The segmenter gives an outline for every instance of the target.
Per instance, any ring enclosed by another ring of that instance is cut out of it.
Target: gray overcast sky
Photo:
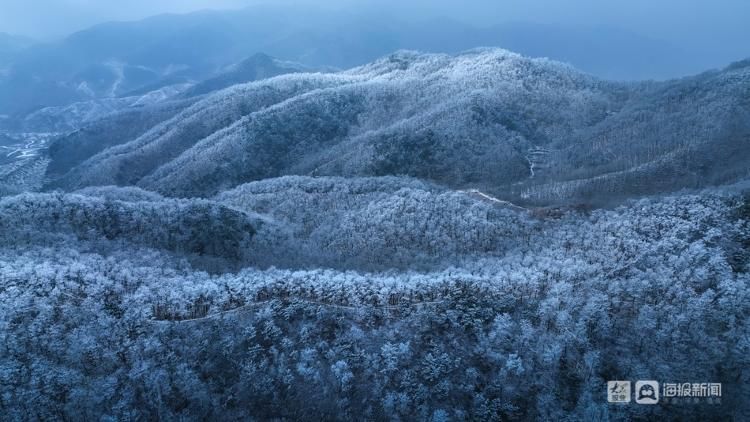
[[[135,20],[161,13],[183,13],[203,9],[237,8],[252,4],[253,0],[0,0],[0,31],[40,39],[60,37],[101,22],[116,20]]]
[[[276,0],[271,3],[285,3],[292,7],[301,4],[332,7],[343,7],[353,10],[366,10],[373,5],[380,11],[389,9],[404,16],[421,18],[437,15],[445,15],[485,24],[507,21],[530,21],[540,23],[593,26],[598,25],[614,26],[697,49],[722,49],[725,53],[750,55],[750,0],[462,0]],[[236,8],[264,2],[264,0],[0,0],[0,31],[30,36],[39,39],[55,38],[100,22],[114,20],[133,20],[165,12],[182,13],[201,9]]]

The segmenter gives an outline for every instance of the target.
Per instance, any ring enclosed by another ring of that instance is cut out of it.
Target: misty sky
[[[739,59],[750,55],[750,1],[742,0],[463,0],[274,0],[274,4],[285,3],[292,7],[302,4],[332,8],[342,8],[364,12],[374,5],[379,11],[388,10],[408,18],[428,18],[443,15],[485,25],[510,21],[526,21],[559,25],[614,26],[647,36],[667,41],[694,51],[716,50]],[[264,2],[257,0],[0,0],[0,31],[50,40],[103,21],[118,20],[133,20],[161,13],[182,13],[201,9],[238,8]]]

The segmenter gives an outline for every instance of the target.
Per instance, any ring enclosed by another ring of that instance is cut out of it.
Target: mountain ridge
[[[646,164],[662,154],[666,164],[677,169],[707,153],[716,154],[729,147],[732,160],[725,176],[718,176],[718,169],[704,171],[717,174],[717,183],[729,182],[741,176],[744,159],[750,157],[741,140],[748,129],[741,116],[750,112],[744,96],[750,88],[750,70],[737,65],[687,78],[664,82],[621,83],[604,81],[578,71],[568,65],[544,59],[531,59],[500,49],[477,49],[453,56],[402,51],[360,67],[330,75],[301,73],[229,88],[194,104],[191,111],[213,119],[202,118],[202,131],[181,130],[187,115],[176,116],[161,129],[88,159],[55,185],[69,188],[105,184],[135,185],[171,196],[211,196],[224,189],[255,180],[286,175],[353,176],[403,175],[424,178],[458,189],[479,188],[504,199],[544,202],[571,201],[639,193],[637,185],[654,185],[640,193],[656,193],[691,186],[679,172],[648,175]],[[613,186],[567,189],[572,193],[553,196],[539,193],[567,180],[598,180],[609,173]],[[644,182],[623,183],[632,174]],[[545,154],[529,159],[541,147]],[[172,151],[165,156],[155,151]]]
[[[0,408],[9,419],[238,420],[600,420],[645,418],[737,420],[750,413],[750,356],[747,352],[750,310],[750,66],[741,63],[681,80],[631,83],[604,81],[549,59],[532,59],[500,49],[480,49],[454,55],[401,51],[345,72],[290,73],[186,98],[177,95],[148,106],[125,108],[46,144],[52,133],[24,133],[0,138],[0,208],[0,376]],[[703,380],[722,383],[721,406],[612,406],[605,396],[606,379],[626,379],[635,373],[666,380]]]
[[[132,74],[125,77],[120,95],[172,78],[194,81],[210,78],[227,65],[259,52],[317,68],[325,67],[348,68],[364,64],[395,50],[404,48],[453,54],[480,45],[499,45],[533,56],[548,56],[575,63],[579,67],[602,76],[620,79],[662,78],[693,72],[709,66],[690,62],[695,59],[676,47],[614,28],[568,28],[525,23],[508,23],[485,28],[472,26],[451,19],[410,21],[398,16],[370,16],[300,7],[292,13],[267,5],[232,11],[210,11],[181,15],[164,15],[131,22],[110,22],[79,31],[56,43],[36,45],[15,55],[4,77],[0,77],[0,114],[28,113],[42,107],[61,106],[91,98],[101,98],[111,91],[111,84],[97,88],[95,83],[117,77],[106,64],[110,62],[120,63]],[[81,91],[77,88],[85,82],[92,91]],[[319,26],[311,25],[312,21],[327,23]]]

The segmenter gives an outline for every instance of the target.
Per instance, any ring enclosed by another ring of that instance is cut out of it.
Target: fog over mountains
[[[263,53],[309,66],[347,68],[364,64],[400,49],[453,54],[480,46],[500,46],[532,57],[547,57],[572,63],[583,70],[605,78],[632,80],[686,75],[704,70],[706,66],[676,46],[620,29],[598,26],[587,28],[524,23],[509,23],[483,27],[446,19],[402,20],[386,14],[374,16],[343,11],[325,13],[313,8],[302,7],[293,10],[280,6],[257,6],[237,11],[206,11],[183,15],[163,15],[140,21],[105,23],[73,34],[58,42],[36,44],[30,48],[5,53],[0,42],[0,54],[9,54],[0,82],[0,114],[28,113],[41,107],[60,105],[97,98],[119,97],[147,86],[170,85],[208,78],[222,68],[258,53]]]
[[[137,22],[102,24],[53,44],[23,45],[0,38],[0,53],[12,57],[0,73],[0,381],[0,419],[323,420],[738,420],[750,418],[750,129],[750,59],[694,72],[671,47],[624,32],[516,24],[480,29],[450,21],[415,24],[297,10],[266,8],[160,16]],[[607,402],[607,380],[722,383],[721,403],[616,405]],[[671,74],[668,66],[693,76],[662,81],[622,81],[619,76]]]

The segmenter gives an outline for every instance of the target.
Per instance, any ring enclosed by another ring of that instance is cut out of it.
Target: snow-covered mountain
[[[573,28],[525,23],[501,24],[490,27],[476,27],[448,19],[407,20],[402,17],[328,11],[317,8],[300,6],[290,10],[284,6],[257,5],[243,10],[225,11],[205,11],[183,15],[165,15],[134,22],[114,22],[102,24],[77,32],[58,42],[33,46],[14,53],[0,69],[0,114],[26,114],[43,107],[64,106],[77,102],[120,96],[148,87],[152,90],[168,85],[205,80],[229,66],[257,53],[264,53],[317,68],[331,67],[346,68],[365,64],[398,49],[408,49],[453,54],[479,46],[501,46],[531,56],[544,56],[572,63],[586,71],[608,78],[623,79],[664,78],[710,67],[694,55],[687,55],[680,47],[614,28]]]
[[[0,410],[7,419],[226,420],[614,420],[662,419],[743,420],[750,414],[750,343],[750,101],[750,67],[747,61],[688,78],[664,82],[625,83],[605,81],[553,60],[528,58],[502,49],[478,49],[455,55],[401,51],[347,71],[312,73],[260,55],[229,69],[217,78],[141,107],[144,91],[116,100],[45,111],[37,116],[77,116],[81,128],[52,140],[33,133],[5,137],[0,147],[25,157],[0,166]],[[693,380],[722,383],[722,405],[616,406],[606,403],[606,381],[626,379]]]
[[[136,188],[91,188],[72,194],[27,194],[0,200],[0,306],[5,416],[95,415],[173,417],[189,414],[212,419],[242,419],[249,413],[262,419],[421,418],[450,416],[469,419],[604,419],[613,412],[603,396],[607,380],[642,371],[657,379],[711,379],[737,394],[709,407],[654,407],[656,415],[728,419],[748,412],[747,345],[741,334],[750,328],[748,197],[735,192],[711,192],[641,200],[618,208],[583,214],[568,211],[555,219],[495,206],[477,197],[411,180],[386,179],[284,178],[245,185],[212,200],[171,200]],[[643,407],[619,407],[617,413],[637,417]],[[56,380],[49,385],[24,382],[26,378]],[[155,402],[149,391],[168,391]],[[691,344],[706,346],[696,356]]]
[[[53,186],[72,188],[94,185],[135,185],[171,196],[210,196],[246,182],[285,175],[334,176],[368,176],[401,175],[421,178],[458,189],[479,188],[511,200],[545,204],[602,200],[731,182],[746,176],[750,150],[743,140],[749,135],[747,94],[750,87],[750,68],[741,63],[722,70],[662,83],[617,83],[602,81],[557,62],[528,58],[499,49],[483,49],[452,56],[399,52],[368,65],[335,74],[294,74],[230,88],[205,98],[137,138],[96,155],[73,169]]]
[[[284,74],[313,71],[301,64],[282,61],[263,53],[258,53],[238,63],[232,64],[213,77],[196,84],[183,94],[185,96],[193,96],[202,95],[221,90],[236,85],[253,81],[266,79]]]
[[[111,115],[132,108],[138,108],[148,106],[168,100],[192,86],[190,83],[169,86],[153,91],[148,92],[143,95],[97,99],[55,107],[47,107],[34,112],[24,117],[20,124],[23,129],[45,130],[57,132],[66,132],[75,130]]]

